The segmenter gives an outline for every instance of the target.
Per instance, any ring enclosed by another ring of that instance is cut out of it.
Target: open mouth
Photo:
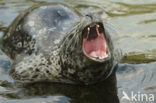
[[[83,37],[83,39],[82,48],[85,55],[91,59],[96,60],[102,60],[108,57],[108,47],[105,36],[104,28],[102,23],[93,23],[95,24],[91,24],[85,27],[82,33]]]

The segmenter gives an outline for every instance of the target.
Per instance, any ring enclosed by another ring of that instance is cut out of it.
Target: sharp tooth
[[[87,30],[88,28],[88,32],[90,32],[90,28],[88,26]]]
[[[106,52],[104,52],[104,56],[106,56]]]
[[[88,29],[87,38],[88,38],[90,32],[90,28],[88,26],[87,31]]]
[[[97,24],[97,26],[96,24],[97,28],[101,27]]]
[[[108,55],[105,51],[104,56],[104,57],[108,57]]]
[[[97,34],[100,35],[98,28],[100,27],[97,23],[96,28]]]

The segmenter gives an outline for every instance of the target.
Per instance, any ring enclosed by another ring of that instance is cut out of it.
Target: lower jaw
[[[97,57],[91,57],[91,56],[86,54],[86,52],[85,54],[83,50],[83,53],[88,59],[92,61],[97,62],[103,63],[103,62],[108,60],[109,58],[109,54],[105,54],[108,56],[103,58]]]
[[[99,52],[97,53],[96,51],[92,51],[89,55],[90,56],[93,58],[97,58],[102,59],[106,58],[108,56],[106,52]],[[101,56],[97,56],[100,55],[101,54]]]

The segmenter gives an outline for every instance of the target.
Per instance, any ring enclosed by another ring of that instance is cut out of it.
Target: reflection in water
[[[27,87],[24,91],[28,96],[33,96],[40,95],[44,96],[45,94],[48,95],[62,95],[71,98],[70,102],[73,103],[118,103],[118,99],[116,89],[116,85],[112,82],[107,82],[105,83],[100,83],[96,85],[90,86],[80,86],[66,85],[54,84],[48,85],[50,84],[43,84],[43,82],[41,86],[41,84],[35,84]]]
[[[0,85],[5,87],[8,88],[9,88],[10,92],[8,92],[0,93],[1,96],[12,99],[21,99],[25,98],[26,99],[35,98],[40,96],[42,99],[47,98],[52,95],[53,95],[53,98],[61,97],[65,99],[64,100],[68,97],[70,101],[67,102],[74,103],[119,103],[118,96],[117,97],[116,79],[115,80],[113,76],[106,81],[102,83],[99,83],[95,85],[88,86],[78,85],[74,85],[50,83],[37,83],[21,86],[20,84],[20,88],[17,89],[16,87],[12,86],[13,85],[5,81],[6,82],[2,81]],[[50,102],[47,103],[55,103],[51,97],[52,101]],[[62,101],[63,100],[58,98],[58,101]],[[16,88],[16,92],[14,89]],[[61,103],[65,103],[65,102],[61,102]],[[26,103],[27,101],[23,102]],[[32,103],[34,102],[33,100]]]

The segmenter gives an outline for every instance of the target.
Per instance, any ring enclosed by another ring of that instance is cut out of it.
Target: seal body
[[[108,77],[114,69],[116,65],[114,62],[113,45],[111,39],[107,30],[101,29],[101,30],[96,28],[104,28],[102,20],[98,17],[91,15],[87,15],[83,16],[76,10],[70,7],[63,4],[46,4],[34,6],[30,8],[16,18],[9,28],[5,35],[3,37],[3,51],[13,59],[13,63],[10,71],[10,75],[18,82],[29,83],[43,81],[57,82],[75,84],[92,84],[107,79]],[[106,42],[106,43],[98,47],[98,43],[103,43]],[[85,30],[89,30],[87,34],[86,35]],[[106,49],[109,49],[104,53],[103,51]],[[97,45],[93,46],[93,44],[97,44]]]

